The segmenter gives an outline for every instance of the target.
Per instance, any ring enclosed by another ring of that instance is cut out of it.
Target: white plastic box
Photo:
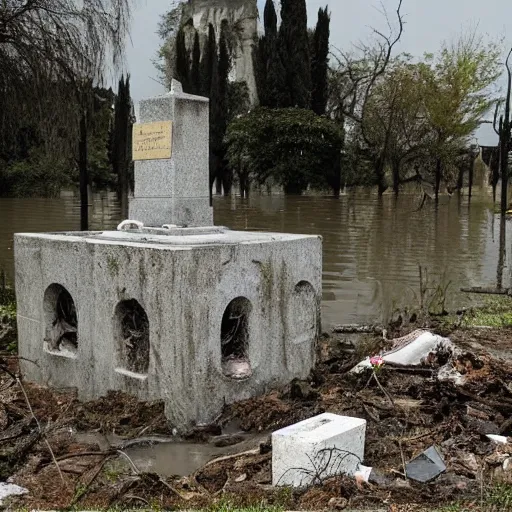
[[[359,464],[363,462],[365,441],[366,420],[325,413],[272,433],[272,477],[274,486],[306,487],[318,483],[330,477],[345,474],[352,475],[357,471]]]

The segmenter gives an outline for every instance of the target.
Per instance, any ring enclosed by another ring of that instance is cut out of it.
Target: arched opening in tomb
[[[221,339],[222,371],[225,376],[235,379],[243,379],[251,376],[252,370],[248,355],[250,338],[250,317],[252,309],[252,305],[250,301],[243,297],[238,297],[231,301],[224,312],[221,324]]]
[[[300,281],[295,287],[290,303],[289,315],[289,322],[291,330],[294,334],[292,338],[294,343],[302,343],[314,340],[318,334],[320,326],[320,305],[315,291],[312,285],[306,281]]]
[[[120,302],[116,307],[115,314],[117,329],[117,336],[120,360],[124,370],[137,374],[147,374],[149,365],[150,341],[149,336],[149,321],[146,312],[137,300],[133,299]]]
[[[78,320],[76,308],[74,301],[71,295],[62,285],[54,283],[46,289],[43,300],[43,309],[45,321],[45,350],[54,354],[70,357],[76,357],[78,346]]]

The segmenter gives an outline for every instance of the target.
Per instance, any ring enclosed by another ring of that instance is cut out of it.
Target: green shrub
[[[309,187],[322,190],[332,189],[339,192],[341,166],[340,162],[343,139],[342,131],[336,123],[326,117],[320,116],[309,110],[291,108],[283,109],[258,108],[234,120],[228,127],[226,136],[227,154],[230,166],[235,170],[241,167],[245,168],[251,180],[263,184],[269,180],[282,185],[287,193],[300,194]]]

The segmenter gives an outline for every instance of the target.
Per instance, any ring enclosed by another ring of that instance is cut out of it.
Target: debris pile
[[[257,503],[275,504],[290,510],[336,508],[409,503],[438,506],[461,500],[479,503],[496,482],[512,483],[512,401],[512,363],[504,357],[512,347],[512,330],[468,330],[453,332],[449,340],[423,331],[389,342],[371,333],[358,345],[352,345],[341,334],[322,339],[319,362],[307,381],[295,381],[284,389],[226,407],[217,425],[196,430],[187,436],[187,441],[203,442],[225,436],[225,426],[236,422],[243,431],[259,433],[258,447],[219,457],[187,477],[147,474],[135,466],[121,449],[78,442],[74,433],[98,431],[128,439],[159,434],[172,437],[172,428],[166,423],[161,403],[143,404],[118,393],[88,404],[78,403],[73,392],[58,392],[25,384],[24,391],[16,377],[16,359],[4,358],[0,380],[0,479],[27,489],[29,494],[8,498],[18,505],[34,508],[145,506],[156,501],[163,507],[201,508],[227,497],[239,506]],[[355,476],[328,476],[307,489],[288,490],[272,487],[271,442],[261,442],[262,435],[326,412],[367,420],[365,458]]]

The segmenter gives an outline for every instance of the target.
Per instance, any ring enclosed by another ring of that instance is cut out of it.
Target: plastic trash
[[[406,342],[398,348],[386,352],[381,355],[385,363],[393,363],[406,366],[417,366],[423,363],[430,353],[435,352],[437,349],[451,347],[451,343],[449,339],[433,334],[427,331],[417,331],[417,336]],[[350,372],[359,373],[372,366],[369,358],[367,358],[352,369]],[[395,340],[396,343],[401,340]]]
[[[436,447],[432,446],[426,450],[406,465],[406,477],[422,483],[426,483],[434,479],[446,471],[446,466]]]
[[[508,438],[505,436],[498,435],[494,434],[486,434],[486,437],[498,444],[508,444]]]
[[[355,476],[356,480],[360,479],[365,482],[368,483],[372,469],[372,467],[368,467],[361,464],[360,463],[358,469],[356,472],[354,476]]]

